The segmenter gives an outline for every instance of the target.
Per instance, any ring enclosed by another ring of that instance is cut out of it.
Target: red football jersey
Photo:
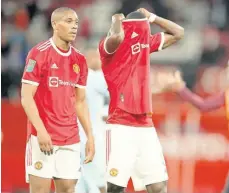
[[[131,111],[132,109],[125,110],[125,108],[120,108],[119,102],[116,101],[119,96],[121,102],[126,100],[130,105],[132,101],[139,101],[143,106],[150,106],[149,109],[151,109],[151,103],[145,100],[143,96],[138,93],[143,93],[143,95],[151,95],[151,91],[149,81],[150,53],[155,52],[162,49],[164,41],[164,32],[153,35],[150,34],[148,23],[144,20],[132,20],[124,21],[125,38],[118,48],[114,53],[108,53],[105,47],[105,43],[108,37],[103,39],[100,43],[99,46],[100,57],[102,62],[103,67],[103,72],[107,83],[111,98],[109,109],[108,123],[117,124],[122,124],[132,126],[153,126],[151,112],[141,114],[133,112],[141,112],[141,106],[137,107],[133,107],[134,111]],[[126,99],[119,92],[125,84],[128,84],[128,88],[126,85],[126,92],[124,91],[126,95]],[[142,25],[139,25],[138,21],[142,21]],[[151,100],[151,97],[146,97],[146,98]]]
[[[86,85],[88,70],[85,57],[78,51],[74,47],[70,46],[70,48],[66,53],[58,49],[51,38],[47,41],[39,44],[31,49],[27,57],[24,73],[22,79],[22,83],[32,84],[38,87],[34,99],[38,109],[40,117],[52,139],[53,144],[58,145],[67,145],[79,142],[79,136],[75,106],[75,88],[78,87],[84,89]],[[29,120],[28,122],[28,138],[31,134],[36,136],[36,130]]]

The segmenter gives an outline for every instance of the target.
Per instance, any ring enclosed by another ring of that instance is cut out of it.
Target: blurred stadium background
[[[29,49],[37,43],[50,37],[52,33],[50,22],[50,13],[59,6],[68,6],[76,10],[80,19],[80,24],[78,36],[75,42],[75,46],[84,53],[87,49],[96,49],[100,38],[105,35],[109,28],[112,14],[119,12],[126,14],[140,7],[144,7],[158,15],[177,22],[185,28],[185,38],[178,44],[164,51],[152,55],[151,61],[152,67],[152,96],[154,111],[153,119],[159,133],[166,157],[170,176],[169,185],[169,193],[221,193],[229,167],[229,134],[224,108],[210,113],[201,113],[190,105],[182,101],[176,94],[168,93],[162,94],[157,92],[157,86],[153,78],[154,73],[163,70],[169,70],[180,69],[189,88],[204,97],[214,94],[225,86],[225,78],[221,73],[229,58],[229,0],[223,0],[19,0],[2,0],[1,15],[1,30],[2,34],[1,45],[1,78],[2,126],[3,138],[2,145],[1,174],[2,192],[8,193],[13,192],[28,192],[28,187],[25,183],[24,176],[24,151],[26,139],[26,118],[20,103],[20,81],[24,67],[25,59]],[[126,191],[133,192],[131,181]],[[152,25],[152,31],[157,33],[158,29]]]

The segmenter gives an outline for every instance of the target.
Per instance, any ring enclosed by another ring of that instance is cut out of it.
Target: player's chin
[[[76,35],[71,35],[67,37],[67,41],[71,42],[75,40],[76,39]]]

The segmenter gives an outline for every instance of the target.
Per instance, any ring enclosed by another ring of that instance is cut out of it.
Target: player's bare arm
[[[158,73],[157,77],[157,81],[160,86],[161,86],[163,90],[171,90],[176,92],[180,95],[182,99],[189,102],[197,108],[202,111],[209,111],[217,109],[225,105],[225,92],[222,92],[216,95],[204,99],[194,93],[185,86],[185,82],[183,80],[179,71],[176,71],[174,74],[170,73]]]
[[[122,20],[126,17],[122,14],[116,14],[112,16],[112,22],[107,39],[105,43],[106,52],[111,53],[115,52],[118,47],[123,40],[124,38],[124,33],[122,25]]]
[[[225,92],[223,91],[213,96],[204,99],[194,93],[186,87],[184,82],[179,71],[176,71],[174,76],[175,80],[175,83],[173,87],[173,91],[174,89],[181,97],[182,98],[187,101],[194,105],[195,107],[202,111],[209,111],[218,109],[225,105]]]
[[[202,98],[191,91],[187,88],[185,87],[179,92],[178,93],[183,99],[189,102],[199,109],[199,110],[204,111],[208,111],[215,110],[224,106],[225,104],[225,94],[226,93],[222,92],[216,95],[209,97],[205,99]]]
[[[36,104],[34,100],[34,96],[36,92],[37,88],[38,87],[33,85],[22,83],[21,94],[21,103],[23,107],[28,118],[34,126],[37,132],[37,136],[40,148],[42,152],[49,155],[53,153],[52,141],[39,115],[39,113]]]
[[[137,10],[141,12],[149,19],[150,23],[155,24],[159,26],[164,30],[165,30],[165,36],[164,43],[162,48],[164,49],[170,46],[178,41],[183,38],[184,34],[184,28],[175,23],[171,21],[155,15],[156,14],[151,13],[145,9],[143,8],[141,8]]]
[[[88,106],[86,100],[86,93],[85,89],[80,88],[76,88],[75,94],[76,98],[76,108],[77,116],[84,130],[87,137],[86,150],[86,158],[84,162],[84,163],[88,163],[92,161],[95,153],[94,142],[94,138],[92,132],[92,128],[89,115],[89,111]]]

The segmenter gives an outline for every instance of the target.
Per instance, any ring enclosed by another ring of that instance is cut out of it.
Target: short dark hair
[[[129,13],[126,17],[126,19],[142,19],[147,17],[142,13],[138,11],[136,11]]]

